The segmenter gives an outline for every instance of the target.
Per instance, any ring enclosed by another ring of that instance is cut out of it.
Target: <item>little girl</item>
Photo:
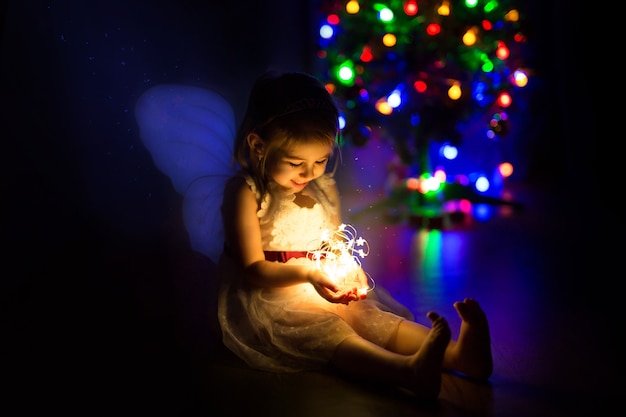
[[[225,242],[224,251],[219,261],[221,284],[218,297],[218,317],[224,344],[253,368],[278,372],[287,372],[329,368],[341,374],[400,387],[422,398],[433,399],[439,396],[442,370],[456,371],[472,378],[488,379],[492,371],[492,359],[488,324],[484,312],[474,299],[456,302],[454,306],[462,320],[458,342],[452,339],[447,320],[433,312],[428,313],[430,328],[412,321],[403,308],[387,294],[374,289],[365,296],[355,288],[338,286],[307,254],[312,242],[318,241],[324,230],[336,230],[341,223],[339,195],[329,161],[337,161],[338,109],[323,84],[308,74],[296,73],[265,74],[259,78],[251,90],[245,115],[236,136],[234,156],[241,170],[226,183],[222,207]],[[358,268],[362,286],[366,281],[364,272]]]

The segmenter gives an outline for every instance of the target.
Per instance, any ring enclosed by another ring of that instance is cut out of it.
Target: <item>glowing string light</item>
[[[374,290],[375,284],[373,280],[367,273],[363,272],[370,282],[360,282],[359,273],[361,266],[361,259],[369,255],[370,248],[367,240],[357,235],[357,231],[354,226],[347,224],[342,224],[335,230],[326,229],[322,232],[320,240],[311,243],[312,248],[307,253],[308,257],[314,261],[317,268],[323,271],[337,284],[341,287],[348,289],[357,288],[358,295],[364,295],[369,291]]]

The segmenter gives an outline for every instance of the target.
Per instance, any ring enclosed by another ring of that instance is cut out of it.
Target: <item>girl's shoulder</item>
[[[229,178],[226,182],[224,190],[224,197],[231,197],[235,198],[243,192],[249,193],[252,192],[258,197],[258,192],[255,184],[251,176],[241,172]]]
[[[244,186],[246,185],[246,181],[245,176],[242,175],[238,173],[238,174],[232,176],[226,181],[225,186],[225,194],[228,194],[230,192],[235,192],[239,190]]]
[[[236,174],[227,180],[224,190],[224,202],[230,202],[230,204],[224,204],[225,207],[235,207],[232,205],[242,204],[247,201],[255,200],[259,216],[264,215],[269,204],[270,198],[269,194],[266,194],[262,199],[260,193],[252,176],[244,171],[241,171]]]

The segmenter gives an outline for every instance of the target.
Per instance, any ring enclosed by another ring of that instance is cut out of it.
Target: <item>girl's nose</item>
[[[310,178],[314,177],[315,173],[315,165],[307,166],[308,165],[303,165],[303,169],[300,174],[303,177],[307,179]]]

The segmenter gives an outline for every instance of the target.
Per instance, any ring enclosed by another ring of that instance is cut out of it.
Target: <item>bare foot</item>
[[[427,317],[432,321],[432,327],[424,342],[418,351],[412,357],[410,362],[411,366],[411,374],[407,385],[418,397],[426,399],[437,399],[441,388],[441,381],[442,363],[445,351],[451,337],[451,332],[447,322],[444,318],[433,312],[428,312]]]
[[[454,306],[459,316],[462,320],[459,337],[456,347],[457,356],[455,370],[473,378],[484,380],[488,379],[491,375],[493,370],[493,365],[489,327],[486,315],[480,306],[478,302],[471,298],[467,298],[460,302],[455,302]]]

